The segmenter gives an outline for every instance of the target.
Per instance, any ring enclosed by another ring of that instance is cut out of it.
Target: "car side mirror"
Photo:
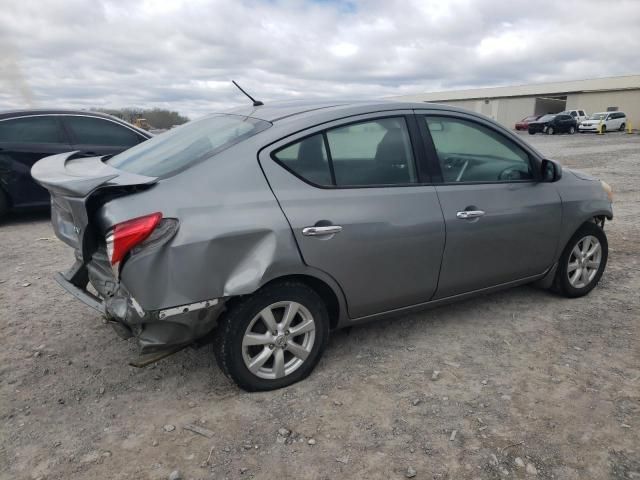
[[[558,163],[552,160],[547,159],[543,159],[541,166],[542,180],[545,182],[556,182],[562,178],[562,166]]]

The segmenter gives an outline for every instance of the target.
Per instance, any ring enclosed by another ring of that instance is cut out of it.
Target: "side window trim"
[[[425,145],[420,130],[419,121],[416,114],[406,116],[407,125],[412,146],[417,176],[418,180],[418,184],[430,185],[433,184],[433,172],[430,171]]]
[[[326,135],[327,130],[323,130],[321,133],[327,157],[328,167],[330,172],[331,182],[333,187],[336,187],[337,185],[335,173],[331,151],[328,140],[327,133]]]
[[[433,184],[428,175],[423,174],[424,170],[424,154],[417,145],[416,133],[411,126],[418,128],[414,113],[405,111],[383,111],[349,117],[332,121],[327,124],[313,126],[306,129],[306,134],[299,132],[280,139],[267,146],[269,158],[289,173],[307,184],[316,188],[329,190],[334,189],[386,188],[428,186]],[[352,185],[336,185],[332,154],[329,145],[327,133],[330,130],[384,118],[403,118],[406,124],[418,181],[414,183],[392,184]],[[278,152],[317,134],[322,134],[332,181],[332,185],[320,185],[312,182],[291,169],[275,156]],[[290,138],[294,138],[290,141],[285,141]]]
[[[425,121],[427,113],[417,112],[414,116],[418,127],[425,155],[424,159],[428,173],[434,184],[443,184],[443,179],[436,148],[428,128],[420,128],[420,123]]]
[[[526,183],[535,183],[541,181],[539,168],[537,166],[536,156],[533,155],[531,151],[512,139],[489,124],[477,120],[470,116],[462,114],[459,115],[453,112],[428,111],[416,111],[415,115],[418,117],[418,124],[424,123],[426,128],[420,128],[427,155],[427,160],[430,171],[434,172],[432,175],[433,182],[440,185],[470,185],[493,184]],[[473,181],[460,183],[458,182],[444,182],[439,159],[432,136],[426,124],[426,117],[442,117],[463,120],[492,130],[495,134],[499,135],[506,140],[512,142],[526,154],[533,175],[533,179],[503,181]]]

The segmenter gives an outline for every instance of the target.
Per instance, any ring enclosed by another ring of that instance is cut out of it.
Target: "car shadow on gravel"
[[[0,228],[7,226],[16,226],[24,224],[46,221],[50,220],[50,209],[45,209],[43,210],[38,210],[18,212],[9,212],[6,217],[0,219]]]
[[[462,326],[468,323],[470,328],[477,324],[478,313],[497,304],[505,304],[505,311],[511,311],[510,307],[526,300],[530,302],[564,300],[564,298],[549,291],[526,285],[503,291],[482,295],[447,305],[443,305],[411,313],[401,313],[384,320],[368,322],[332,332],[330,343],[346,340],[354,333],[361,335],[377,336],[381,333],[393,334],[395,329],[399,333],[414,335],[427,328],[435,322],[457,323]]]

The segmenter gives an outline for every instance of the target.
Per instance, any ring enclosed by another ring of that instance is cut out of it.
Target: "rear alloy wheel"
[[[569,129],[569,134],[575,134],[576,130],[574,126],[571,126]]]
[[[626,126],[625,122],[624,124],[623,122],[619,128],[619,131],[623,132],[625,130]]]
[[[568,243],[560,259],[553,288],[559,293],[571,298],[586,295],[596,286],[602,275],[606,265],[608,256],[608,243],[604,231],[597,225],[593,223],[586,223],[577,231]]]
[[[220,322],[214,347],[217,360],[223,371],[242,388],[248,391],[272,390],[290,385],[306,377],[313,369],[319,360],[328,340],[329,322],[326,307],[317,293],[305,284],[294,282],[284,282],[270,285],[232,306]]]
[[[553,135],[555,132],[554,128],[550,126],[549,128],[548,126],[547,133],[549,135]]]

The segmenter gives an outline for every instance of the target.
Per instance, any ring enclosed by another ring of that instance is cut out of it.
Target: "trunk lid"
[[[78,260],[89,258],[97,243],[97,234],[95,222],[92,222],[92,215],[100,205],[96,200],[100,195],[122,193],[141,187],[149,186],[157,182],[158,177],[150,177],[119,170],[103,162],[103,157],[83,157],[76,151],[47,157],[37,162],[31,169],[33,179],[50,192],[52,201],[51,210],[53,227],[58,238],[75,249]]]

